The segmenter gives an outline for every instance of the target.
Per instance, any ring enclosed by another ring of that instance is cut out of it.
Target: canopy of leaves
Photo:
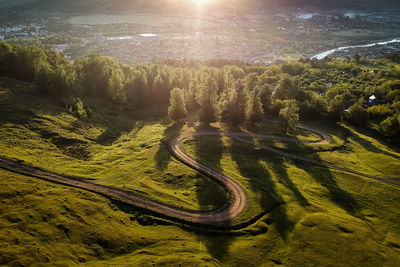
[[[171,120],[176,121],[180,120],[186,116],[186,112],[183,89],[175,88],[171,91],[170,102],[170,106],[168,110],[168,115]]]

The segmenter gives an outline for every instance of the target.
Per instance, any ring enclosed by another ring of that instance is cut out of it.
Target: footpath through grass
[[[277,200],[285,203],[246,229],[229,232],[206,232],[192,229],[121,207],[100,196],[80,190],[50,183],[0,170],[0,264],[17,265],[45,264],[57,266],[88,265],[92,266],[123,265],[211,266],[216,265],[241,266],[279,265],[290,266],[396,266],[400,261],[400,197],[398,188],[365,178],[291,161],[228,138],[208,137],[204,136],[186,140],[184,149],[203,163],[235,179],[245,187],[249,196],[249,208],[243,216],[251,216]],[[68,114],[51,100],[37,96],[29,85],[2,78],[0,85],[0,147],[1,155],[52,171],[90,179],[94,182],[127,189],[167,203],[194,209],[208,209],[219,206],[226,200],[222,189],[170,157],[158,141],[163,138],[170,140],[183,131],[199,131],[203,128],[186,129],[184,124],[172,125],[162,119],[148,118],[144,121],[136,119],[134,113],[113,111],[100,103],[91,121],[82,121]],[[367,132],[349,127],[349,136],[344,136],[328,125],[318,122],[311,126],[331,134],[335,144],[320,147],[323,149],[343,145],[347,137],[346,150],[320,151],[313,146],[297,147],[296,153],[311,151],[309,155],[326,161],[325,154],[355,160],[359,157],[365,157],[354,163],[361,169],[374,169],[381,173],[396,173],[398,161],[397,150]],[[270,135],[280,134],[280,129],[268,124],[247,131]],[[213,125],[215,131],[240,131]],[[299,138],[316,138],[306,133],[299,133]],[[374,161],[364,161],[373,153],[376,157]]]
[[[56,173],[88,179],[96,183],[132,191],[156,200],[180,207],[196,210],[208,210],[220,207],[225,203],[225,193],[222,188],[207,178],[172,158],[160,141],[162,139],[171,140],[184,130],[184,124],[171,124],[165,120],[157,118],[148,118],[144,120],[135,119],[135,114],[131,112],[114,111],[110,108],[99,108],[105,103],[95,103],[94,110],[94,116],[88,121],[82,121],[67,113],[62,106],[55,104],[53,100],[38,96],[34,90],[24,83],[19,83],[15,86],[15,80],[4,79],[0,80],[0,146],[1,156],[22,161],[26,164],[42,168]]]
[[[256,149],[248,145],[232,139],[201,136],[185,140],[184,147],[187,153],[198,159],[204,164],[220,170],[228,176],[232,177],[248,189],[251,211],[260,210],[271,202],[271,198],[286,203],[261,220],[274,226],[266,236],[275,235],[279,237],[268,255],[274,255],[271,261],[276,264],[293,265],[318,265],[317,262],[326,266],[349,265],[358,265],[371,266],[385,262],[391,264],[400,262],[400,251],[398,245],[400,238],[400,228],[397,222],[400,218],[399,188],[369,179],[289,160],[271,152]],[[326,160],[326,154],[330,155],[330,160],[337,156],[340,166],[352,167],[353,162],[341,162],[347,158],[351,160],[360,156],[367,157],[370,152],[363,141],[358,139],[359,132],[345,125],[328,126],[321,122],[322,127],[313,126],[329,133],[334,140],[333,144],[319,146],[277,143],[282,149],[290,151],[294,148],[294,152],[321,161]],[[374,152],[374,160],[359,161],[356,170],[362,169],[366,170],[375,169],[381,174],[399,174],[397,153],[394,147],[390,149],[384,142],[363,135],[377,149],[381,149],[381,153]],[[279,128],[276,124],[253,128],[252,132],[268,135],[275,135]],[[343,139],[339,130],[344,128],[352,130]],[[344,143],[348,146],[344,151],[331,149]],[[387,170],[385,163],[394,166],[394,170]],[[333,150],[319,153],[321,149]],[[237,132],[241,129],[229,129],[233,132]],[[264,130],[275,126],[273,131]],[[305,133],[299,134],[308,138]],[[268,142],[271,146],[276,142]]]

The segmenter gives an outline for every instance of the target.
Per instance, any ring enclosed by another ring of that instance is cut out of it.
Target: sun
[[[193,2],[197,4],[198,5],[203,5],[208,3],[209,2],[211,1],[209,0],[190,0]]]

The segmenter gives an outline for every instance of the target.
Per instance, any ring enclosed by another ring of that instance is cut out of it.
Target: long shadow
[[[194,146],[197,160],[203,164],[218,172],[222,172],[221,161],[223,155],[224,149],[222,138],[218,136],[199,136],[194,138]],[[228,249],[234,238],[232,235],[222,234],[217,236],[203,235],[199,235],[198,238],[200,242],[204,243],[209,253],[218,260],[223,261],[227,255]],[[225,194],[212,195],[212,191],[206,195],[202,190],[197,192],[197,197],[200,205],[208,205],[210,202],[210,198],[215,203],[221,202],[221,199],[217,199],[215,198],[226,197]],[[196,132],[213,131],[217,132],[217,128],[207,125],[202,125],[196,128]],[[218,188],[220,185],[213,183],[214,187]],[[198,179],[208,178],[202,176]],[[226,224],[231,223],[228,220]],[[224,203],[227,199],[223,199]]]
[[[282,197],[277,193],[275,184],[271,177],[271,174],[260,164],[265,158],[265,151],[254,149],[249,144],[245,144],[237,140],[233,139],[230,149],[233,161],[237,164],[240,174],[249,181],[252,191],[260,197],[259,201],[260,205],[263,210],[269,209],[274,203],[283,202]],[[270,220],[275,223],[278,231],[283,239],[286,240],[288,234],[293,228],[293,223],[288,218],[285,205],[280,205],[279,207],[274,209],[270,214]],[[237,131],[237,129],[230,129],[231,132]],[[251,151],[251,157],[247,154]]]
[[[343,134],[344,139],[349,138],[350,138],[359,144],[368,151],[375,153],[378,153],[393,157],[399,160],[400,160],[400,156],[381,149],[377,147],[369,141],[361,137],[358,133],[369,136],[373,134],[373,133],[366,131],[368,130],[358,128],[354,128],[354,132],[349,129],[346,127],[339,125],[337,126],[341,128],[339,129],[344,132],[344,136]],[[394,150],[399,153],[397,149],[393,147],[393,143],[389,146]],[[379,136],[375,136],[372,138],[379,140],[380,138]]]
[[[348,192],[339,187],[332,173],[329,168],[316,166],[301,161],[295,160],[294,163],[295,166],[305,171],[314,178],[317,182],[328,190],[331,196],[331,200],[337,205],[353,216],[360,218],[364,218],[363,217],[360,212],[361,207],[355,198]],[[323,162],[318,154],[313,154],[312,159],[321,163]],[[307,147],[305,145],[300,143],[299,146],[306,151]]]
[[[272,160],[268,161],[268,165],[272,168],[273,172],[277,175],[279,183],[280,183],[290,190],[302,206],[308,206],[309,204],[308,200],[306,199],[289,177],[286,169],[284,166],[284,159],[281,157],[276,157]],[[292,136],[287,136],[294,139],[298,139],[296,137]],[[304,132],[303,131],[303,135],[308,136],[311,134],[304,134]],[[256,147],[256,145],[253,140],[253,146]]]
[[[165,170],[171,160],[171,155],[164,145],[160,142],[158,149],[154,157],[154,159],[156,163],[156,168],[159,170]],[[169,144],[173,139],[174,138],[178,136],[182,129],[185,124],[183,121],[181,121],[171,125],[164,130],[163,137],[163,142],[165,142]]]
[[[0,80],[0,125],[8,123],[13,123],[23,125],[29,125],[35,118],[39,118],[41,113],[55,116],[65,111],[65,109],[58,104],[52,99],[42,96],[34,90],[30,84],[11,79],[7,79],[7,81]],[[7,92],[3,92],[3,88],[8,88]]]
[[[53,100],[41,95],[31,88],[31,85],[10,79],[5,82],[1,80],[0,83],[0,89],[4,86],[11,89],[7,92],[0,95],[0,127],[8,123],[26,127],[30,131],[34,132],[40,135],[43,139],[47,139],[58,147],[65,145],[78,144],[84,143],[83,141],[72,138],[66,138],[62,137],[50,127],[47,126],[59,123],[45,115],[56,116],[66,111],[64,108]]]
[[[286,169],[284,166],[284,159],[281,157],[276,157],[276,160],[269,161],[269,165],[277,176],[279,182],[292,192],[295,197],[300,204],[300,205],[305,206],[306,206],[310,205],[308,201],[298,189],[296,186],[289,177]]]
[[[203,163],[207,163],[209,167],[221,173],[222,169],[220,162],[224,151],[224,147],[221,136],[198,136],[194,138],[195,152],[198,160]],[[217,128],[207,125],[201,125],[196,128],[196,132],[218,132]]]
[[[122,117],[116,116],[113,120],[108,126],[104,132],[98,137],[96,141],[97,143],[102,145],[109,146],[113,144],[123,133],[126,133],[132,130],[132,129],[137,123],[141,123],[141,125],[137,125],[137,129],[139,130],[144,126],[142,122],[136,122],[133,120],[126,120],[126,118]]]

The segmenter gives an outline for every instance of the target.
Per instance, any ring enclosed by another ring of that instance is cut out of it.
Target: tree
[[[246,90],[250,91],[254,90],[257,85],[258,81],[258,75],[255,73],[249,73],[245,78],[245,86]]]
[[[15,48],[12,46],[4,42],[0,42],[0,74],[2,75],[6,74],[10,75],[15,66],[14,67],[15,61],[14,57],[15,55]]]
[[[88,57],[79,59],[75,62],[76,70],[79,76],[78,78],[81,82],[81,87],[84,93],[89,95],[98,96],[103,96],[107,94],[108,87],[112,69],[116,70],[115,69],[120,66],[112,66],[117,64],[110,58],[104,57],[97,55],[89,55]]]
[[[278,99],[285,100],[294,98],[298,90],[298,88],[297,84],[293,78],[291,78],[287,75],[286,75],[282,78],[281,78],[275,92],[274,96]]]
[[[284,133],[287,134],[288,130],[292,130],[295,128],[299,121],[299,116],[298,111],[299,113],[299,108],[298,108],[295,100],[286,100],[284,101],[283,102],[283,108],[280,110],[279,115],[279,121],[284,125],[284,129],[285,129]]]
[[[113,102],[118,104],[122,104],[126,103],[127,99],[124,89],[123,82],[125,78],[122,71],[119,69],[115,69],[117,70],[112,71],[112,73],[108,83],[108,87],[107,90],[108,96]]]
[[[125,85],[124,91],[126,92],[129,104],[136,108],[144,107],[147,104],[148,100],[148,81],[146,75],[144,71],[135,71],[132,76]]]
[[[386,104],[384,105],[378,105],[369,107],[367,110],[371,118],[381,118],[386,117],[393,114],[393,112],[390,106],[390,104]]]
[[[344,110],[344,106],[343,99],[341,95],[337,95],[334,99],[330,101],[328,108],[328,115],[331,120],[336,121],[341,121],[343,118]]]
[[[195,81],[191,81],[189,84],[189,88],[185,90],[185,102],[186,110],[190,112],[191,111],[198,110],[200,106],[198,102],[197,101],[196,94],[197,96],[197,90],[196,83]]]
[[[39,59],[46,59],[45,51],[37,47],[29,46],[18,46],[15,50],[15,67],[13,76],[15,77],[29,82],[34,80],[35,70],[35,61]]]
[[[312,91],[305,91],[304,94],[305,92],[306,99],[298,103],[300,111],[300,117],[303,118],[309,118],[313,119],[318,118],[322,118],[326,117],[327,110],[328,106],[328,104],[325,98],[316,93]]]
[[[200,91],[199,102],[201,107],[200,110],[200,121],[205,123],[209,123],[217,121],[218,116],[217,101],[217,86],[215,80],[211,76],[207,75],[200,86]]]
[[[248,113],[248,120],[253,123],[260,121],[263,117],[264,114],[260,96],[261,90],[258,86],[256,89],[249,93],[248,110],[247,115]]]
[[[226,94],[225,98],[226,98],[222,104],[222,111],[223,119],[232,124],[237,125],[244,123],[246,119],[246,115],[247,97],[245,93],[243,88],[239,87],[240,88],[231,88],[226,90],[225,94]]]
[[[185,117],[187,113],[186,111],[184,98],[184,94],[183,90],[178,88],[174,88],[171,92],[170,99],[170,105],[168,109],[168,115],[171,120],[175,121],[179,121],[180,119]]]
[[[237,66],[229,66],[228,72],[229,70],[235,80],[244,78],[245,77],[245,73],[243,69]]]
[[[358,102],[349,108],[349,109],[346,113],[346,120],[348,120],[351,124],[356,125],[364,125],[367,123],[368,117],[368,111],[362,107],[361,103]]]
[[[286,63],[282,65],[282,72],[295,76],[296,75],[300,75],[304,72],[305,68],[304,64],[303,64],[299,62],[293,62],[289,63]]]
[[[235,80],[232,74],[232,73],[227,71],[225,74],[224,79],[225,79],[224,83],[225,85],[225,89],[233,88],[234,86]]]
[[[164,77],[164,75],[159,74],[155,77],[150,93],[150,97],[152,102],[163,106],[168,106],[168,103],[165,101],[168,101],[168,96],[170,92],[169,83],[169,77]]]
[[[395,114],[392,116],[388,117],[380,124],[379,131],[380,132],[386,136],[393,136],[400,135],[400,114]]]
[[[266,84],[262,86],[261,89],[260,97],[264,114],[268,114],[271,110],[272,106],[272,95],[273,91],[271,87],[268,85]]]
[[[52,93],[51,78],[53,75],[53,71],[50,65],[45,61],[41,59],[39,59],[35,61],[35,77],[34,81],[36,85],[38,91],[47,95],[51,95]]]
[[[235,125],[239,125],[244,123],[246,119],[246,114],[248,101],[248,97],[245,90],[245,84],[243,80],[244,79],[239,79],[234,83],[234,87],[229,101],[227,115],[228,113],[228,121],[231,123]]]

